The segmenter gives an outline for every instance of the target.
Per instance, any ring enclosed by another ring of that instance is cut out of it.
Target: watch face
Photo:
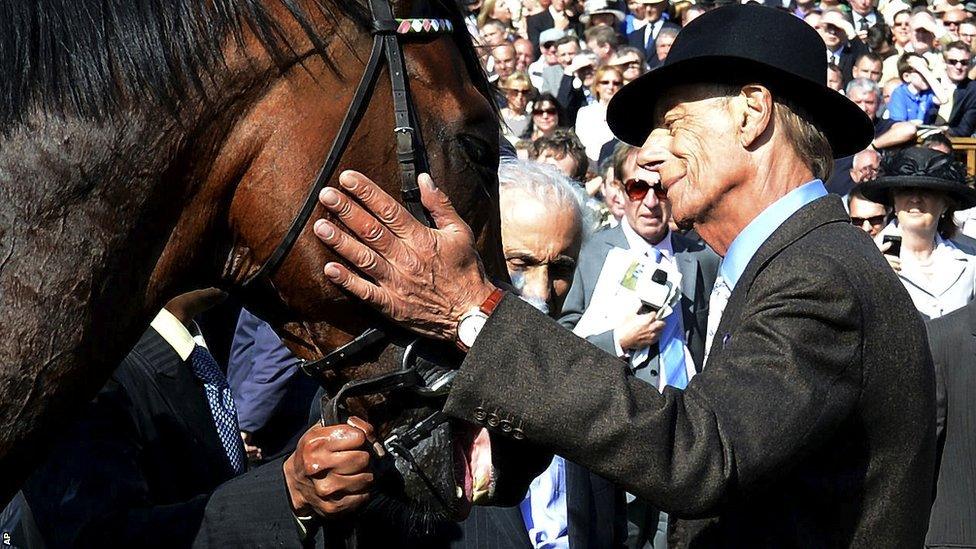
[[[478,312],[469,315],[462,319],[458,326],[458,338],[466,347],[471,347],[475,340],[487,321],[487,316],[482,313]]]

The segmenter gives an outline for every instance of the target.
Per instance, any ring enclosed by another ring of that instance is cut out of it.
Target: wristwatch
[[[455,343],[463,352],[467,352],[474,343],[487,321],[489,316],[497,306],[504,295],[504,291],[499,288],[495,288],[494,290],[479,307],[473,308],[461,316],[457,326]]]

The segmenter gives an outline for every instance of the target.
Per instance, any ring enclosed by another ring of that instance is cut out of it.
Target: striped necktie
[[[205,392],[218,434],[234,473],[239,474],[245,471],[246,465],[246,459],[241,436],[239,431],[236,408],[226,378],[216,361],[211,354],[204,346],[196,345],[189,358],[191,368],[195,376],[203,382]]]

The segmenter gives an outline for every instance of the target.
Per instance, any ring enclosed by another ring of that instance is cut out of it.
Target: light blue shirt
[[[728,248],[720,269],[720,274],[731,291],[735,286],[751,259],[766,240],[777,229],[790,217],[804,206],[815,200],[828,194],[822,180],[816,179],[791,191],[766,208],[743,229]]]
[[[535,549],[569,549],[565,462],[563,458],[554,456],[550,466],[530,484],[529,491],[520,508],[531,545]]]

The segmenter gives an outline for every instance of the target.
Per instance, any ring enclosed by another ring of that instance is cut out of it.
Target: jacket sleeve
[[[569,333],[519,301],[506,296],[491,318],[456,376],[445,410],[456,417],[483,424],[486,412],[508,420],[526,439],[586,467],[666,511],[689,517],[717,513],[729,498],[776,478],[791,462],[816,448],[850,414],[860,390],[861,313],[855,289],[832,258],[814,254],[791,261],[774,261],[757,277],[728,347],[713,355],[705,374],[695,377],[684,392],[668,388],[663,392],[627,374],[623,364]]]
[[[80,418],[70,429],[70,434],[57,446],[49,459],[32,475],[24,489],[39,529],[48,545],[53,547],[99,544],[110,546],[141,546],[152,540],[157,544],[179,546],[188,544],[201,519],[207,497],[204,493],[182,502],[166,505],[154,505],[150,500],[149,484],[140,469],[141,438],[132,417],[132,402],[123,385],[113,378],[104,387],[93,402],[84,407]]]
[[[200,529],[193,544],[196,548],[219,547],[303,547],[303,541],[313,543],[317,533],[313,528],[304,535],[291,509],[284,478],[283,467],[286,456],[265,464],[223,484],[212,494],[205,511]]]

